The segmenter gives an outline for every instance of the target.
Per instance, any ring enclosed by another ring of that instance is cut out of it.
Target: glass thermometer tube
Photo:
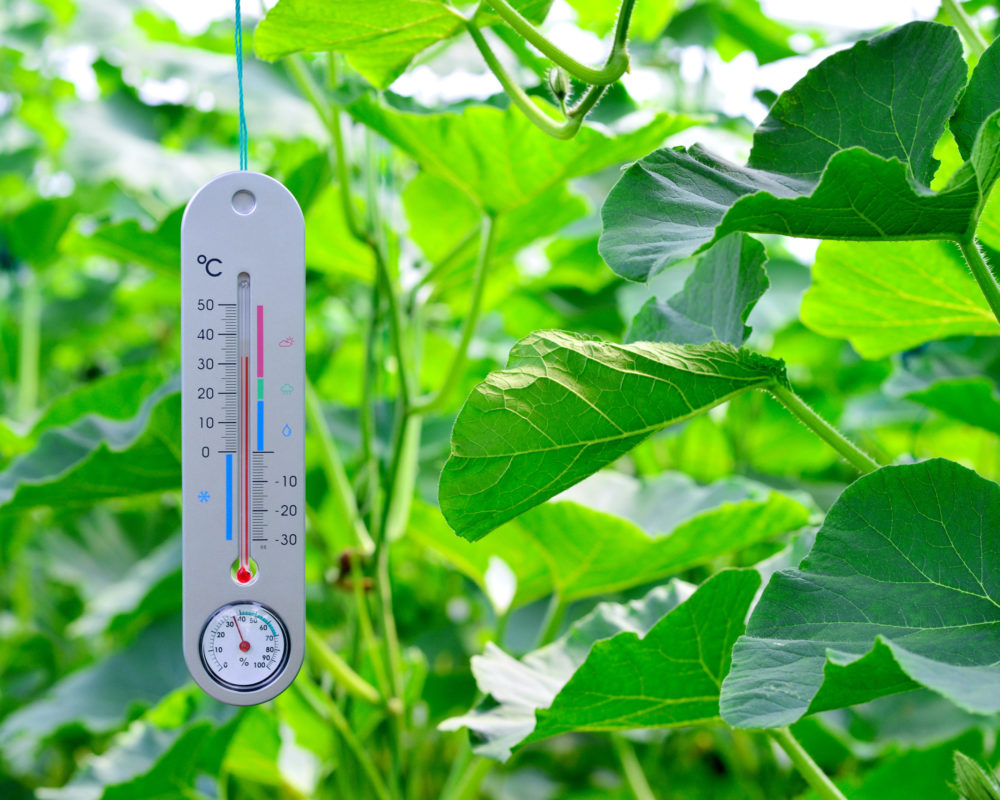
[[[249,584],[256,576],[256,565],[252,564],[250,554],[251,501],[250,486],[250,352],[251,330],[251,290],[249,274],[239,273],[237,280],[237,360],[239,372],[238,435],[238,463],[239,467],[238,488],[238,562],[235,566],[235,580],[242,585]]]

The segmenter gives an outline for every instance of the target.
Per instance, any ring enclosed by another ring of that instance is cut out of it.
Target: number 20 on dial
[[[300,668],[304,652],[304,221],[296,200],[281,184],[264,175],[245,171],[223,174],[203,186],[190,201],[181,226],[182,267],[183,631],[185,661],[196,682],[210,695],[229,704],[248,705],[267,701],[288,687]]]

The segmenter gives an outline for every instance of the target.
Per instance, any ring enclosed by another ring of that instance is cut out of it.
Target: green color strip
[[[257,382],[257,389],[258,399],[261,400],[263,399],[263,379],[258,377]]]

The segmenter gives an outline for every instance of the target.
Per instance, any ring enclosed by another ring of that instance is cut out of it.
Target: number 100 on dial
[[[228,703],[247,706],[273,698],[290,684],[302,663],[304,648],[304,221],[296,200],[281,184],[262,174],[244,171],[224,174],[204,185],[189,202],[182,224],[182,272],[183,632],[185,660],[193,678],[209,695]]]

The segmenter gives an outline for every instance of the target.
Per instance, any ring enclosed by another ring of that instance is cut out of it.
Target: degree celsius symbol
[[[304,386],[304,221],[295,199],[279,182],[259,173],[243,171],[220,175],[198,190],[186,209],[181,230],[183,594],[183,644],[185,660],[194,679],[211,696],[234,705],[252,705],[273,698],[293,681],[304,656],[304,551],[305,489],[303,392],[287,389]]]
[[[217,258],[210,258],[203,254],[199,254],[197,257],[197,263],[205,266],[205,272],[212,277],[218,277],[222,274],[221,271],[212,271],[213,264],[222,265],[222,261]]]

